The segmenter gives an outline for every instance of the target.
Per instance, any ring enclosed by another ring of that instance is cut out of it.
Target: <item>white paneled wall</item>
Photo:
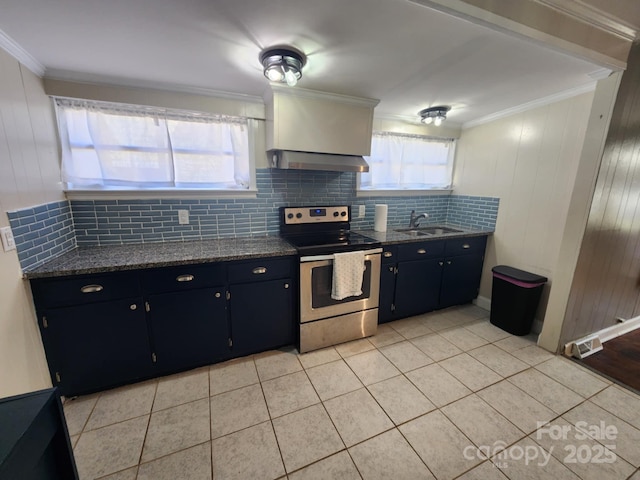
[[[41,80],[0,48],[0,226],[8,226],[7,211],[24,208],[63,199],[60,181],[58,150],[53,111],[49,99],[44,92]],[[0,355],[0,397],[26,392],[51,386],[46,363],[27,281],[21,279],[21,272],[16,251],[5,252],[0,249]]]
[[[587,93],[566,100],[536,108],[463,131],[458,145],[454,175],[454,194],[492,196],[501,198],[495,234],[489,240],[480,290],[480,297],[491,298],[491,268],[501,263],[543,275],[552,280],[556,266],[571,196],[579,162],[588,118],[594,93]],[[548,294],[547,287],[542,309]]]

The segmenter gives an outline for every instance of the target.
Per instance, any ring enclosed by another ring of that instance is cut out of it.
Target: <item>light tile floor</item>
[[[640,397],[569,361],[538,348],[531,337],[514,337],[490,324],[485,311],[469,305],[380,325],[377,336],[301,355],[292,348],[268,352],[67,401],[63,404],[81,478],[111,480],[214,480],[409,479],[539,479],[554,478],[612,480],[640,479]]]

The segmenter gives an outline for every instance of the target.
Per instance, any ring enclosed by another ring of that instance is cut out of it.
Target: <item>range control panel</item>
[[[346,222],[350,221],[349,206],[329,206],[327,207],[288,207],[284,208],[284,221],[286,225],[303,224]]]

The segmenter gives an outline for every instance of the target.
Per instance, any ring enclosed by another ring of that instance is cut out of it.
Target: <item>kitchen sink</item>
[[[394,231],[401,233],[413,236],[425,236],[438,235],[452,233],[459,233],[463,231],[458,229],[442,226],[423,226],[425,227],[405,228],[397,229]]]
[[[429,233],[415,229],[397,229],[396,232],[399,232],[407,235],[416,236],[428,236],[433,234]]]

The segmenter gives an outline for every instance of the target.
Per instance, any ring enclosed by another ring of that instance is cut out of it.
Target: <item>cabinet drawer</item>
[[[144,271],[142,275],[142,282],[144,294],[180,291],[217,286],[225,283],[225,266],[221,263],[215,263],[213,264],[192,264],[169,267]]]
[[[230,264],[228,268],[229,278],[229,283],[239,283],[268,280],[274,279],[291,277],[293,261],[291,258],[281,258],[277,259],[262,259],[245,262],[241,262]]]
[[[434,241],[418,242],[415,243],[398,245],[398,261],[417,260],[434,257],[443,256],[445,245],[445,240],[438,240]]]
[[[52,279],[32,280],[32,289],[35,303],[38,308],[50,308],[85,304],[138,296],[140,295],[140,286],[138,272],[123,272],[110,274],[77,276],[78,277],[67,277],[60,279]]]
[[[398,253],[396,245],[391,245],[389,246],[383,246],[383,251],[381,256],[381,260],[382,264],[393,263],[397,262],[398,258]]]
[[[477,237],[471,237],[457,238],[446,240],[445,253],[447,256],[454,255],[458,255],[472,253],[482,253],[485,249],[487,237],[485,236],[479,236]]]

